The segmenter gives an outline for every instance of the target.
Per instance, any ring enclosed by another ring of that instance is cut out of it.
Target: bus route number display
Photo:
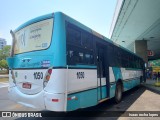
[[[83,72],[77,72],[77,79],[84,79],[85,77],[85,73]]]
[[[33,76],[34,74],[34,79],[43,79],[43,72],[34,72],[34,73]]]

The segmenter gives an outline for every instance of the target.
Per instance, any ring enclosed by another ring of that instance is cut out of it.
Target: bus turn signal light
[[[50,75],[47,75],[46,78],[47,81],[49,81],[50,77]]]
[[[52,72],[52,67],[50,67],[46,72],[43,83],[43,87],[45,88],[47,84],[50,79]]]
[[[48,72],[51,76],[52,73],[52,69],[49,69]]]

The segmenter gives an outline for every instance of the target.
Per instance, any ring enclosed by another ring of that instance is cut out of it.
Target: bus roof
[[[76,20],[67,15],[65,15],[65,14],[61,12],[56,12],[62,14],[65,16],[66,20],[74,24],[83,29],[96,36],[103,39],[104,40],[114,45],[115,45],[120,48],[138,57],[142,59],[141,57],[131,51],[116,43],[104,36],[100,34],[92,29],[88,27]]]
[[[47,19],[52,18],[55,16],[53,15],[59,14],[63,15],[67,21],[72,23],[83,29],[92,34],[110,43],[115,45],[120,48],[125,50],[138,57],[142,59],[142,58],[131,51],[116,43],[104,36],[100,34],[92,29],[88,27],[76,20],[65,14],[61,12],[54,12],[56,13],[52,13],[40,16],[32,19],[19,26],[18,28],[13,31],[16,32],[25,27],[29,25],[40,21],[43,20]]]
[[[43,15],[32,19],[19,26],[18,28],[13,31],[16,32],[25,27],[29,25],[40,21],[43,20],[51,18],[53,18],[54,14],[52,13],[49,14]]]

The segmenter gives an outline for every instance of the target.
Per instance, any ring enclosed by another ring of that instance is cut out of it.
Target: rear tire
[[[115,102],[118,103],[121,101],[122,97],[122,84],[118,82],[116,86],[115,95]]]

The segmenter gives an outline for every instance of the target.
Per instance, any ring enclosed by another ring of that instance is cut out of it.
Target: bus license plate
[[[29,83],[23,83],[22,87],[27,89],[31,89],[31,84]]]

